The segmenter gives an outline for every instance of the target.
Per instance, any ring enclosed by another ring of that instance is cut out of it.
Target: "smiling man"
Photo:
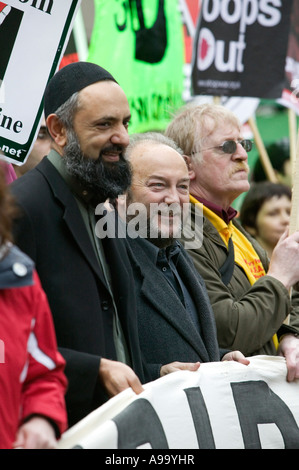
[[[146,224],[147,228],[146,235],[156,246],[162,247],[171,245],[174,239],[181,236],[182,225],[184,217],[184,205],[189,205],[189,177],[187,167],[182,156],[178,158],[178,153],[176,149],[166,145],[167,139],[157,134],[146,134],[139,137],[136,136],[128,148],[126,154],[130,161],[133,170],[133,177],[132,184],[128,191],[128,202],[130,206],[133,203],[142,204],[147,217]],[[171,156],[177,160],[175,165],[170,167]]]
[[[48,297],[55,324],[58,345],[66,361],[66,374],[70,383],[66,397],[69,425],[74,424],[110,397],[131,386],[136,393],[142,391],[141,383],[145,380],[138,339],[131,269],[122,240],[115,237],[101,240],[95,236],[95,206],[109,198],[115,198],[126,191],[131,181],[131,175],[128,163],[124,160],[123,153],[129,142],[128,127],[130,116],[128,101],[124,92],[109,72],[92,63],[78,62],[62,68],[50,81],[46,89],[44,98],[46,123],[52,139],[52,150],[36,167],[17,180],[11,187],[20,208],[20,216],[15,222],[15,241],[35,262],[44,289]]]
[[[166,131],[166,135],[174,139],[185,153],[189,169],[190,183],[190,200],[192,204],[193,218],[191,225],[192,231],[203,231],[203,241],[202,246],[188,250],[198,271],[205,281],[216,320],[218,341],[221,347],[239,349],[246,356],[261,354],[275,355],[278,353],[286,358],[288,369],[288,381],[299,377],[299,341],[297,337],[299,325],[298,309],[292,308],[288,291],[299,279],[299,231],[288,237],[286,233],[278,243],[269,262],[266,253],[258,244],[238,223],[236,219],[237,212],[233,209],[232,204],[236,197],[249,190],[248,173],[248,153],[252,146],[251,141],[246,140],[242,135],[240,122],[232,112],[224,107],[212,104],[195,105],[191,104],[179,112]],[[202,207],[204,218],[203,226],[197,227],[194,218],[194,212],[196,204]],[[290,325],[283,324],[288,317]],[[293,301],[298,302],[294,292]],[[280,339],[279,350],[277,343]]]
[[[223,360],[234,360],[249,363],[239,351],[230,352],[219,349],[217,339],[213,313],[203,280],[196,271],[190,258],[177,238],[181,236],[182,226],[188,213],[184,210],[189,206],[189,181],[188,170],[182,152],[173,141],[158,133],[147,133],[133,136],[126,151],[126,156],[129,160],[132,168],[132,183],[127,196],[128,213],[128,226],[134,216],[134,208],[138,211],[144,208],[143,219],[139,219],[138,229],[135,234],[131,231],[128,240],[129,247],[128,251],[133,269],[137,304],[140,345],[149,369],[153,376],[158,374],[163,375],[175,369],[196,370],[201,362],[207,362]],[[142,223],[146,228],[142,235]]]

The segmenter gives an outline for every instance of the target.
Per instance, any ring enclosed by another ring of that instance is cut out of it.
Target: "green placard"
[[[152,130],[164,130],[172,118],[172,112],[182,107],[184,50],[182,21],[177,0],[126,0],[121,2],[117,0],[95,0],[95,21],[90,43],[88,61],[94,62],[108,70],[113,75],[125,92],[128,98],[132,116],[130,128],[130,133],[141,132]]]

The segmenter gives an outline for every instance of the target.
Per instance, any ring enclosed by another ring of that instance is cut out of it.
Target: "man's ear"
[[[66,145],[67,141],[66,134],[66,129],[58,118],[56,114],[51,114],[47,117],[46,122],[46,124],[49,132],[55,142],[58,146],[62,148]]]
[[[184,155],[183,157],[186,163],[188,170],[188,172],[190,180],[194,180],[196,176],[193,167],[192,158],[190,156]]]

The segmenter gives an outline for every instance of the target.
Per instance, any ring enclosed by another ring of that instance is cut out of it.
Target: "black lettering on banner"
[[[202,393],[199,387],[191,387],[193,388],[183,389],[186,394],[191,412],[194,425],[197,437],[199,449],[215,449],[215,444],[211,427],[208,413]]]
[[[48,13],[46,14],[51,14],[51,12],[53,5],[53,0],[31,0],[31,2],[32,2],[30,6],[31,6],[38,9],[43,12]],[[19,0],[19,2],[24,3],[28,3],[28,0]],[[44,12],[44,9],[47,4],[47,8]]]
[[[111,420],[116,424],[118,432],[118,449],[135,449],[145,444],[150,444],[153,449],[168,449],[168,443],[160,419],[152,406],[148,400],[141,398],[132,403]]]
[[[248,381],[244,382],[231,383],[231,386],[243,436],[244,444],[246,449],[261,449],[261,444],[258,431],[258,424],[268,423],[272,423],[276,425],[281,433],[286,449],[299,449],[299,429],[292,413],[283,400],[271,390],[266,382],[262,381]]]

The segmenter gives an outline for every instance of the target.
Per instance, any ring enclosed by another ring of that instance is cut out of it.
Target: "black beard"
[[[73,131],[68,131],[67,139],[68,142],[64,149],[64,153],[63,157],[68,174],[75,178],[79,184],[83,188],[88,191],[91,203],[95,206],[109,199],[113,200],[127,191],[131,183],[131,169],[129,164],[121,154],[118,162],[109,164],[103,162],[101,151],[97,160],[92,159],[82,153],[77,137]],[[112,145],[101,150],[103,151],[124,150],[122,147]]]

